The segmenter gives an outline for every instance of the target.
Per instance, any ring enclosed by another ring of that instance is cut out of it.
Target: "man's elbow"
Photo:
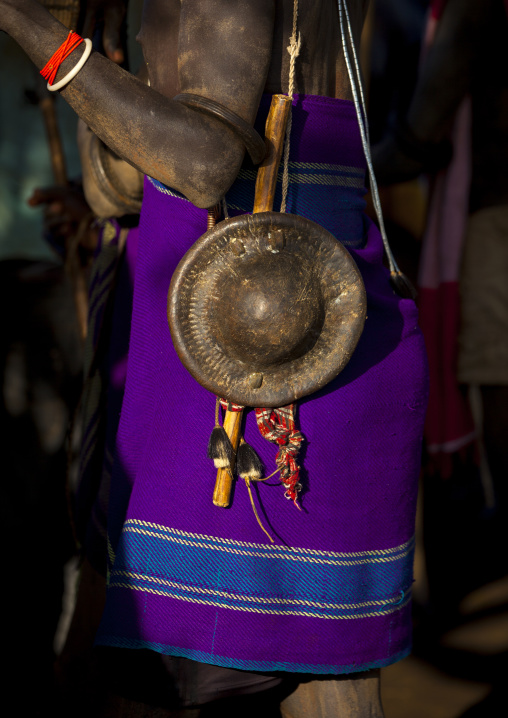
[[[235,138],[227,143],[217,142],[201,151],[194,147],[187,152],[185,158],[179,157],[175,152],[169,152],[165,162],[158,163],[159,167],[154,167],[153,177],[168,186],[180,192],[198,208],[211,208],[221,201],[235,180],[240,169],[245,152],[243,144]]]
[[[236,178],[237,173],[224,178],[214,175],[201,183],[197,183],[189,187],[183,193],[196,207],[208,209],[213,207],[219,203],[223,198]]]

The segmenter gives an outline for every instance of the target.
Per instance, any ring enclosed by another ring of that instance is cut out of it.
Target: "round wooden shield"
[[[168,296],[168,319],[173,342],[181,361],[194,378],[209,391],[232,402],[245,406],[278,407],[286,405],[321,388],[333,379],[349,361],[363,329],[366,312],[366,295],[361,275],[349,252],[325,229],[310,220],[290,214],[264,212],[225,220],[204,234],[182,258],[172,278]]]

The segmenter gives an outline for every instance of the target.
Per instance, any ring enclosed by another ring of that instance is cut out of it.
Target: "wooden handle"
[[[225,416],[223,426],[230,439],[234,452],[231,468],[224,468],[218,469],[216,481],[213,496],[213,504],[220,507],[225,507],[229,506],[233,477],[233,472],[236,454],[240,439],[241,425],[243,410],[239,411],[231,411],[227,410]]]
[[[265,130],[265,141],[267,149],[267,153],[258,170],[255,189],[254,213],[272,210],[278,173],[289,114],[291,107],[292,98],[285,95],[273,95]]]
[[[292,99],[284,95],[273,95],[265,129],[265,141],[267,149],[265,158],[259,167],[256,181],[254,207],[254,213],[272,210],[279,167]],[[213,502],[216,506],[223,507],[229,506],[233,477],[233,472],[237,448],[240,440],[240,430],[243,411],[236,412],[226,411],[223,427],[228,435],[233,446],[234,454],[231,469],[218,469],[213,498]]]

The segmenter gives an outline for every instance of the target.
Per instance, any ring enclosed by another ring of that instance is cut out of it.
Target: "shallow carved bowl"
[[[172,278],[168,296],[168,317],[173,343],[184,366],[199,383],[215,394],[240,405],[262,407],[284,406],[326,385],[344,368],[353,353],[363,328],[366,311],[366,294],[360,273],[350,254],[334,236],[314,222],[296,215],[265,212],[225,220],[204,234],[182,258]]]

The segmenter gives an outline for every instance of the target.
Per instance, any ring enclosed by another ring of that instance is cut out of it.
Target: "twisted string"
[[[293,97],[294,93],[296,59],[300,53],[301,45],[301,37],[300,33],[297,34],[298,4],[298,0],[294,0],[292,34],[290,38],[290,43],[287,49],[290,56],[290,63],[288,87],[288,96]],[[292,122],[292,113],[290,108],[287,124],[283,163],[282,196],[281,206],[280,210],[282,213],[286,212],[287,197],[289,181],[289,166],[290,138]]]
[[[267,536],[272,543],[274,543],[274,540],[267,530],[266,530],[259,517],[253,498],[250,483],[251,480],[247,477],[245,477],[245,481],[248,491],[251,504],[256,518],[259,525],[263,531]]]
[[[226,410],[235,412],[242,411],[245,407],[228,401],[222,398],[217,397],[220,404],[225,411],[227,411]]]
[[[217,395],[216,399],[215,410],[215,427],[219,427],[220,425],[219,419],[219,415],[221,403],[220,399]]]

